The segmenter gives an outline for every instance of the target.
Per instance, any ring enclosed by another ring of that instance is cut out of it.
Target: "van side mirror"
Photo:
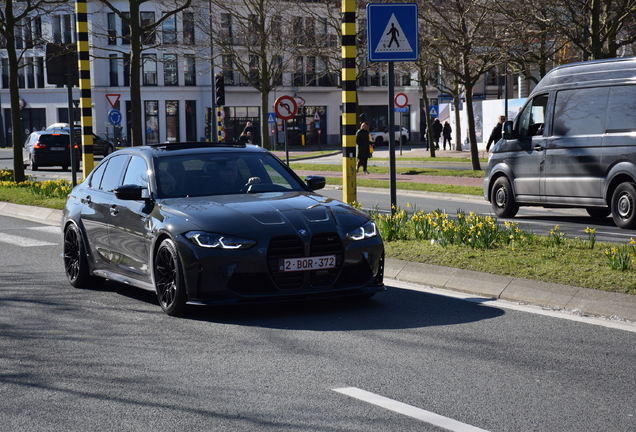
[[[516,138],[515,137],[513,126],[514,125],[513,121],[506,121],[503,126],[503,130],[502,137],[507,140]]]

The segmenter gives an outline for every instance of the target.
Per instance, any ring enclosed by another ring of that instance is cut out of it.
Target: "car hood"
[[[162,213],[168,217],[179,217],[203,230],[228,234],[243,235],[271,228],[277,229],[281,234],[288,229],[291,234],[301,229],[312,231],[336,230],[338,225],[344,229],[360,226],[370,220],[369,216],[339,201],[309,192],[272,192],[264,193],[169,199],[161,200]]]

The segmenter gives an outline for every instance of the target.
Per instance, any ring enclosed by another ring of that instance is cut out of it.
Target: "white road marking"
[[[6,243],[15,245],[23,247],[33,247],[44,246],[57,245],[57,243],[45,242],[25,237],[8,234],[4,233],[0,233],[0,243]]]
[[[385,281],[386,284],[399,288],[445,296],[464,300],[484,306],[508,309],[526,312],[546,316],[578,322],[601,326],[608,328],[617,329],[636,333],[636,323],[629,321],[612,320],[600,317],[584,316],[578,315],[570,311],[546,309],[540,306],[532,305],[527,305],[484,297],[477,295],[427,286],[422,286],[405,282],[393,280]]]
[[[353,387],[339,388],[333,390],[340,393],[369,403],[422,421],[437,426],[456,432],[487,432],[486,430],[469,425],[444,416],[409,405],[372,393]]]
[[[39,227],[34,227],[26,228],[29,230],[54,234],[60,234],[61,230],[59,226],[37,226]]]

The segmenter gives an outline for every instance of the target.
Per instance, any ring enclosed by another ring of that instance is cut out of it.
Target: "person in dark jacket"
[[[448,141],[449,150],[452,150],[451,145],[451,137],[452,129],[448,121],[445,121],[443,127],[443,149],[446,150],[446,144]]]
[[[367,162],[370,155],[370,135],[368,129],[369,127],[367,122],[363,122],[360,127],[356,134],[356,143],[358,151],[358,158],[357,173],[362,168],[364,174],[370,174],[367,170]]]
[[[498,118],[498,122],[492,131],[488,140],[486,147],[487,153],[490,149],[491,145],[498,142],[502,137],[502,127],[507,117],[501,114]]]
[[[439,150],[439,140],[443,130],[443,126],[440,121],[436,118],[432,126],[433,136],[436,150]]]

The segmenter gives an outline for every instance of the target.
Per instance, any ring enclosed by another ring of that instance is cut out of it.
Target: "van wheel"
[[[514,195],[509,180],[505,177],[500,177],[495,182],[492,189],[491,202],[492,208],[494,212],[498,217],[511,218],[515,216],[519,209],[519,205],[515,202]]]
[[[601,208],[597,207],[589,207],[591,208],[586,208],[586,210],[589,216],[596,219],[603,219],[610,215],[611,211],[612,210],[608,207]]]
[[[627,182],[619,185],[613,193],[611,205],[611,212],[615,223],[619,228],[628,229],[636,228],[636,188],[634,183],[628,183]]]

